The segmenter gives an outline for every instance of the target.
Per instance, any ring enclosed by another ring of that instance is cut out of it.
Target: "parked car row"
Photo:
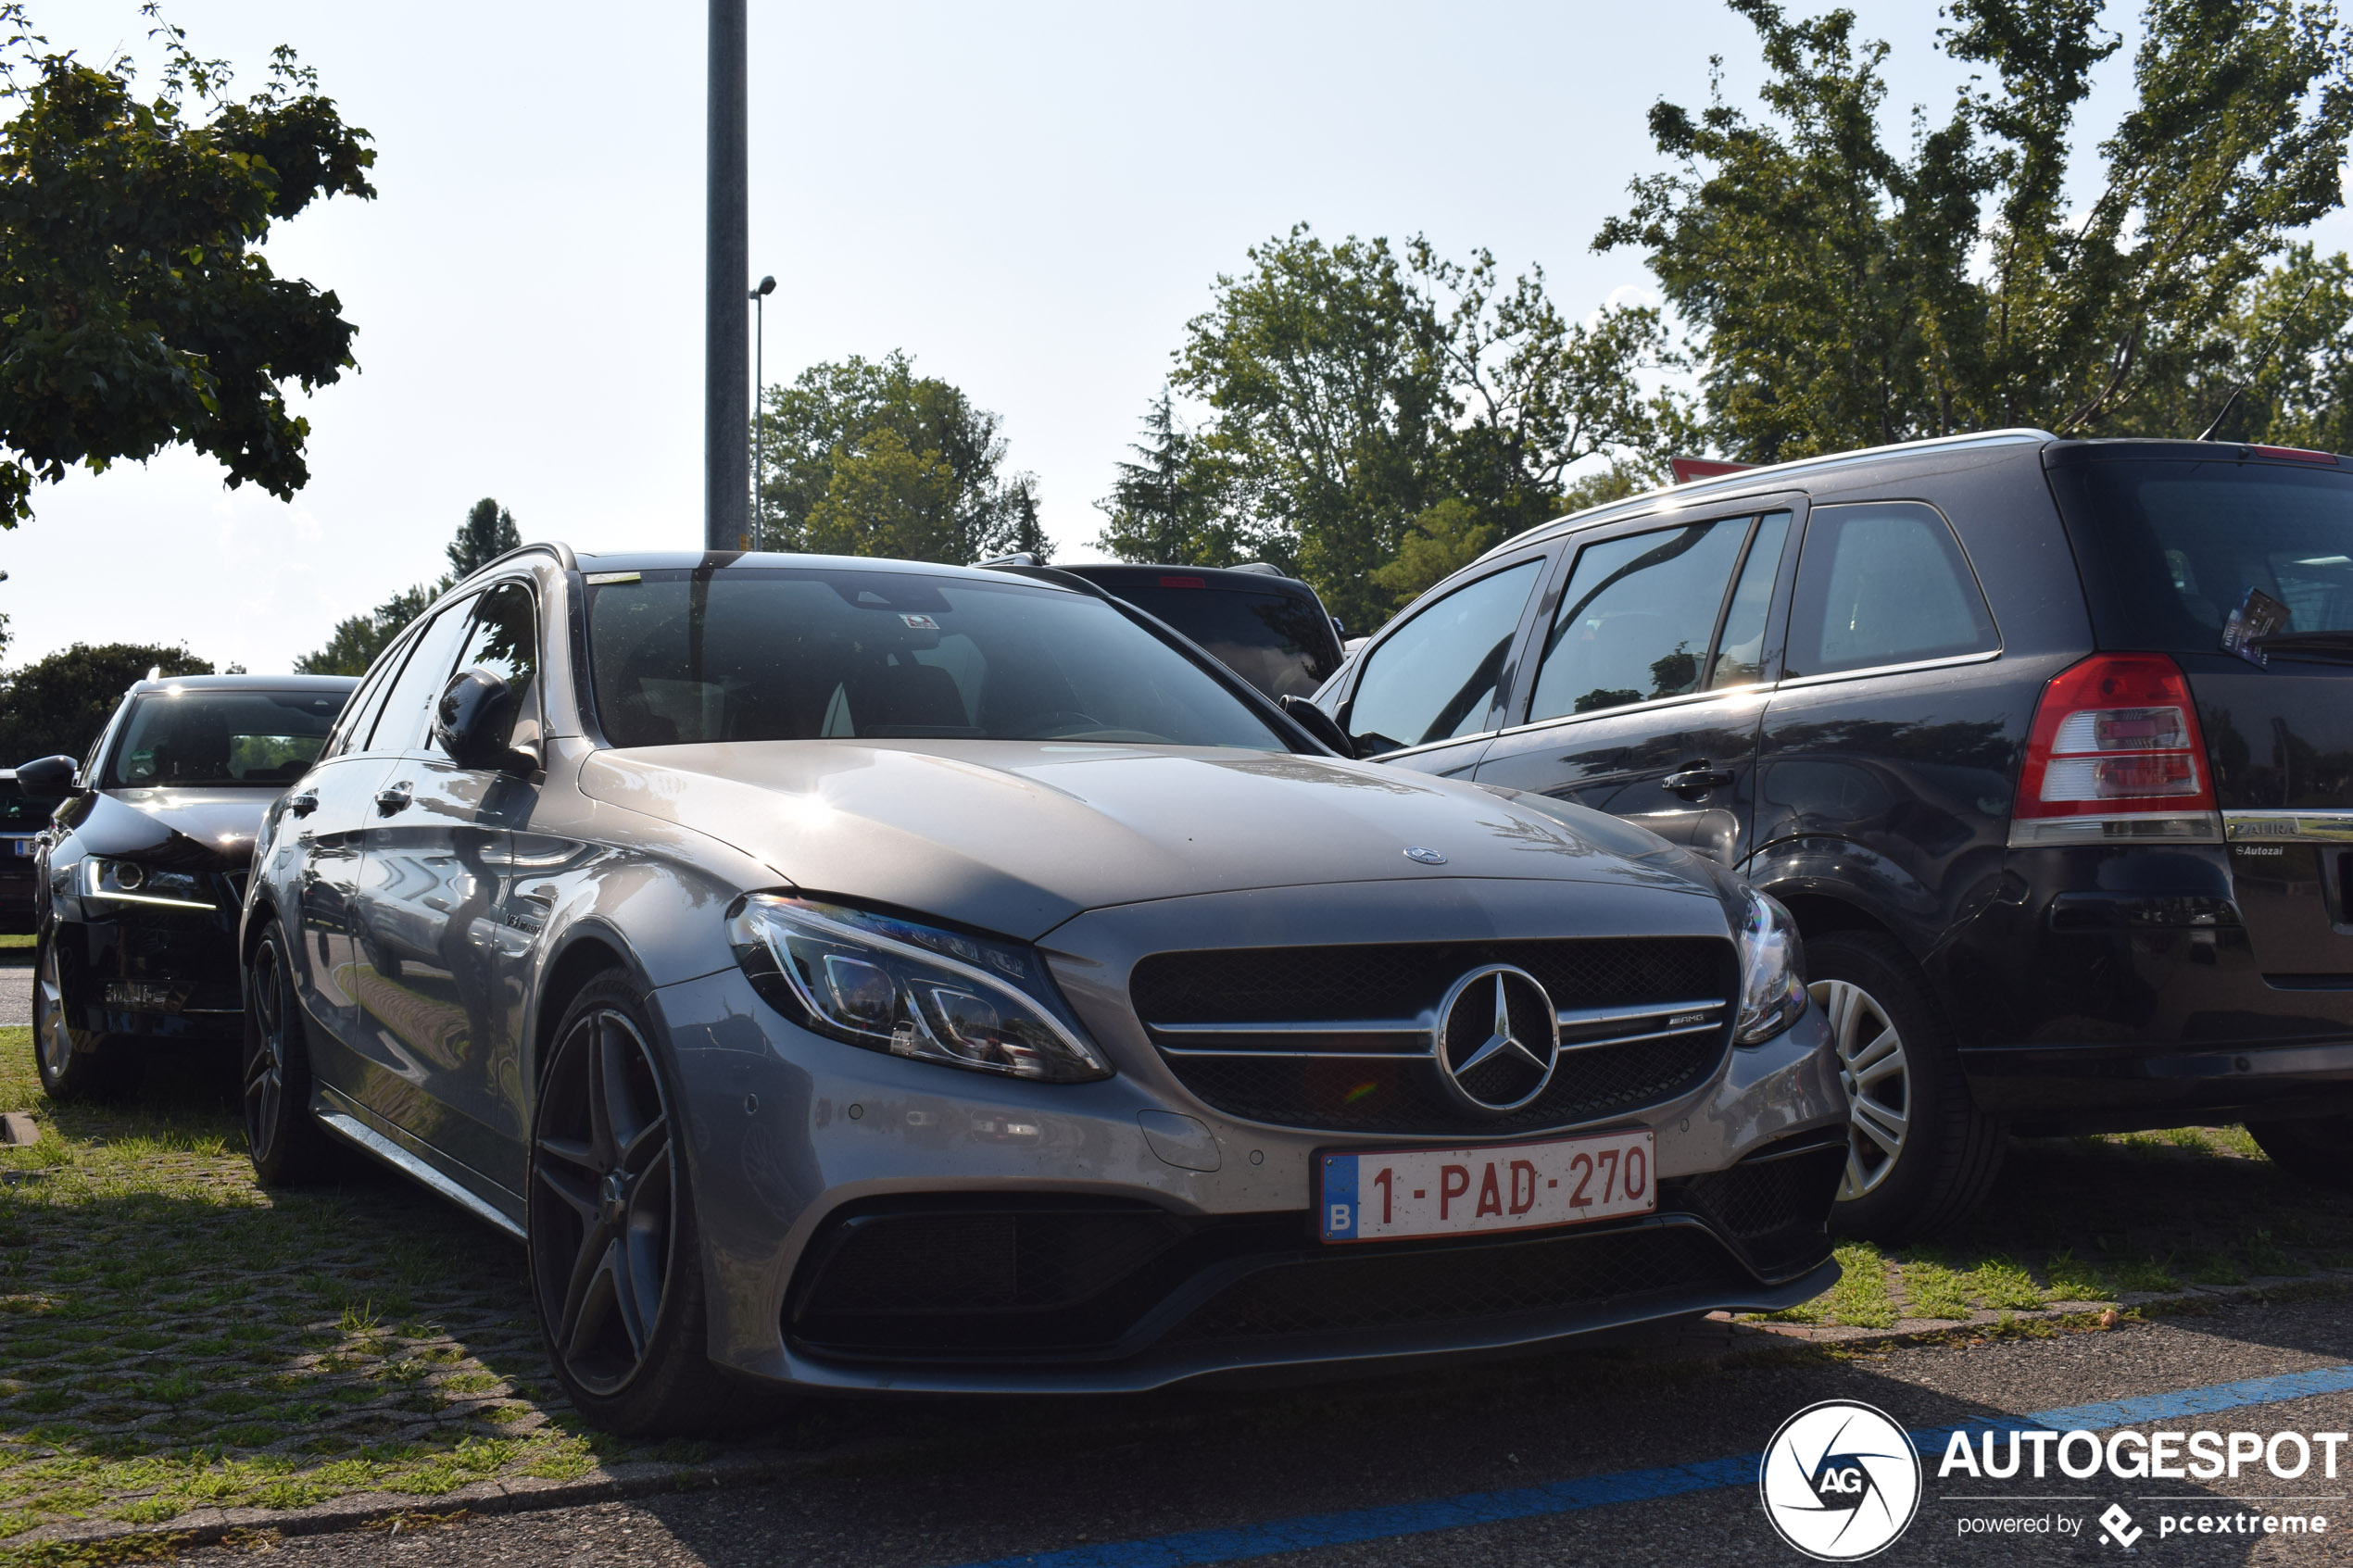
[[[2342,1180],[2353,1061],[2352,867],[2353,748],[2338,736],[2353,621],[2353,513],[2334,458],[2189,443],[2085,444],[2022,431],[1781,466],[1632,499],[1515,539],[1422,597],[1353,656],[1307,586],[1262,571],[938,565],[789,556],[513,552],[450,590],[354,684],[251,677],[142,683],[89,756],[19,767],[19,785],[68,797],[39,844],[41,1072],[53,1094],[119,1090],[141,1047],[241,1033],[245,1129],[265,1182],[318,1180],[357,1148],[520,1238],[558,1374],[585,1414],[622,1432],[704,1429],[781,1390],[1101,1391],[1494,1352],[1705,1311],[1788,1307],[1836,1279],[1828,1225],[1894,1237],[1952,1223],[1983,1195],[2005,1133],[2240,1118],[2292,1169]]]

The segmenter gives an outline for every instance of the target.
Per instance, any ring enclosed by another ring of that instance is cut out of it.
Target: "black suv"
[[[2240,1120],[2277,1162],[2316,1182],[2353,1184],[2353,465],[2327,453],[2189,442],[2079,442],[2018,430],[1785,464],[1633,498],[1516,537],[1432,590],[1382,632],[1317,698],[1360,755],[1598,807],[1739,870],[1790,908],[1806,937],[1811,990],[1836,1027],[1853,1111],[1840,1227],[1882,1239],[1926,1233],[1964,1215],[1994,1179],[2003,1137]]]
[[[1262,564],[1228,569],[1097,563],[1054,569],[1090,583],[1175,628],[1270,697],[1308,696],[1337,671],[1342,660],[1340,629],[1310,585]]]

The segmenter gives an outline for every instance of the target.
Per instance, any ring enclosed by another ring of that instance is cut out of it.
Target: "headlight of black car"
[[[1042,1081],[1070,1083],[1109,1077],[1112,1070],[1055,1006],[1043,962],[1033,949],[861,909],[771,894],[748,897],[729,924],[736,957],[764,997],[800,1022],[846,1043],[913,1059]]]
[[[1738,1045],[1756,1045],[1787,1028],[1802,1015],[1809,1000],[1802,972],[1802,943],[1793,917],[1779,901],[1753,888],[1743,887],[1745,917],[1738,935],[1743,986],[1733,1038]]]
[[[82,898],[94,902],[213,912],[218,907],[200,875],[190,872],[162,869],[130,861],[89,857],[82,860]]]

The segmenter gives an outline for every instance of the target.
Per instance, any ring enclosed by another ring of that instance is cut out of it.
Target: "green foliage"
[[[1006,551],[1027,553],[1038,565],[1049,564],[1053,544],[1044,531],[1038,508],[1036,476],[1023,472],[1010,483],[1008,491],[1011,525],[1005,544]]]
[[[121,644],[77,644],[0,678],[0,767],[60,754],[84,759],[129,686],[157,667],[166,675],[210,674],[215,667],[182,648]]]
[[[2153,415],[2178,417],[2184,389],[2243,358],[2243,295],[2295,232],[2341,205],[2339,173],[2353,119],[2347,37],[2322,0],[2153,0],[2133,69],[2137,103],[2100,146],[2088,210],[2067,210],[2069,136],[2095,68],[2120,45],[2098,27],[2098,0],[1955,0],[1942,44],[1954,58],[1992,70],[1992,86],[1973,79],[1940,123],[1921,115],[1909,157],[1889,151],[1878,132],[1885,44],[1856,42],[1851,10],[1793,21],[1773,0],[1730,0],[1757,31],[1768,76],[1755,119],[1716,95],[1699,115],[1662,100],[1649,117],[1654,142],[1680,167],[1634,182],[1632,209],[1603,226],[1596,246],[1640,245],[1700,347],[1710,432],[1724,450],[1762,461],[1973,429],[2032,423],[2065,433],[2141,433]]]
[[[446,552],[453,581],[461,581],[505,554],[521,546],[522,541],[513,515],[492,498],[486,496],[473,505]]]
[[[1023,525],[1022,497],[1027,496],[1035,532],[1035,480],[1000,473],[1006,452],[997,415],[975,407],[961,390],[935,378],[918,376],[909,357],[896,351],[876,362],[859,358],[812,366],[791,384],[766,388],[762,412],[766,470],[759,487],[761,537],[769,548],[965,563],[1003,553]]]
[[[1118,463],[1112,495],[1096,503],[1108,521],[1095,546],[1121,560],[1138,563],[1227,567],[1244,559],[1242,538],[1225,502],[1233,486],[1234,473],[1218,454],[1198,443],[1175,414],[1171,394],[1165,388],[1148,408],[1143,423],[1144,441],[1130,445],[1139,460]]]
[[[1375,582],[1427,513],[1451,497],[1473,508],[1475,524],[1449,512],[1448,530],[1491,528],[1500,538],[1558,514],[1568,469],[1597,455],[1649,469],[1690,437],[1690,422],[1671,395],[1642,393],[1639,372],[1667,360],[1658,313],[1637,307],[1608,307],[1586,324],[1566,321],[1547,298],[1541,269],[1505,284],[1491,254],[1478,251],[1466,264],[1444,260],[1418,237],[1399,253],[1384,239],[1327,244],[1302,226],[1250,251],[1250,270],[1218,279],[1214,307],[1189,323],[1172,383],[1215,411],[1179,462],[1155,409],[1143,465],[1126,465],[1122,478],[1167,493],[1174,476],[1192,513],[1128,509],[1139,520],[1183,519],[1178,539],[1196,559],[1245,551],[1305,577],[1351,627],[1374,628],[1392,610],[1395,590]]]
[[[1463,497],[1451,496],[1416,517],[1401,543],[1395,558],[1371,572],[1372,583],[1393,593],[1397,607],[1403,607],[1430,586],[1476,559],[1503,538],[1502,525],[1481,521],[1480,508]]]
[[[333,194],[370,198],[368,133],[347,125],[289,49],[276,50],[265,89],[238,103],[226,99],[227,67],[195,58],[177,27],[154,27],[169,60],[157,97],[138,99],[127,60],[94,69],[69,54],[48,53],[21,4],[0,5],[0,97],[17,110],[0,128],[0,321],[7,331],[0,369],[0,528],[30,517],[31,486],[80,465],[95,471],[183,443],[220,460],[232,486],[250,482],[284,499],[307,482],[307,420],[288,411],[283,386],[291,379],[308,391],[335,383],[352,364],[353,327],[335,295],[274,273],[258,250],[272,227]]]
[[[418,584],[395,595],[375,608],[339,621],[325,646],[295,659],[293,669],[299,673],[360,676],[398,634],[459,582],[522,543],[513,515],[492,498],[486,496],[472,506],[445,551],[452,570],[435,582]]]

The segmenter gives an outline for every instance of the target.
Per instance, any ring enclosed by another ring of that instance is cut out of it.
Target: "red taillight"
[[[1164,588],[1177,588],[1199,589],[1206,587],[1205,579],[1196,576],[1162,575],[1158,580],[1158,586]]]
[[[2161,654],[2097,655],[2054,676],[2044,690],[2033,720],[2014,811],[2022,820],[2213,812],[2215,798],[2192,695],[2179,666]],[[2032,834],[2036,842],[2076,834]],[[2174,837],[2193,835],[2188,825]]]
[[[2272,458],[2301,461],[2337,464],[2339,460],[2335,454],[2324,451],[2262,445],[2248,445],[2247,451]]]

